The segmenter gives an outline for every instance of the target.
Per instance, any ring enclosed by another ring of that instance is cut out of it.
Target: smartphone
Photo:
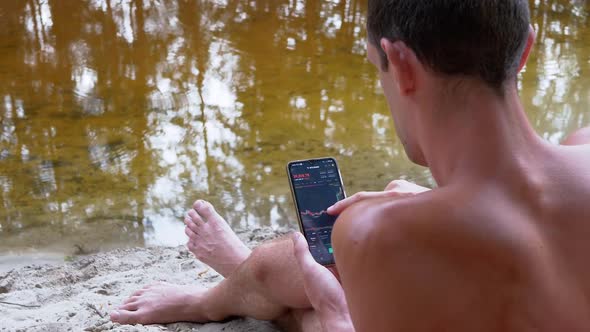
[[[289,162],[287,166],[288,177],[301,231],[307,240],[311,254],[318,263],[325,266],[334,265],[334,258],[331,237],[333,227],[337,217],[330,215],[326,212],[327,208],[346,197],[339,169],[335,159],[330,157],[296,161]]]

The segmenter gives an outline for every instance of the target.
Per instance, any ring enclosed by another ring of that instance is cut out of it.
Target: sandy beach
[[[279,331],[276,327],[267,322],[239,318],[220,323],[199,324],[181,323],[162,325],[137,326],[113,324],[109,319],[108,313],[133,292],[144,285],[160,281],[181,284],[199,284],[209,288],[224,279],[210,268],[197,260],[184,246],[118,249],[85,256],[77,256],[66,262],[55,264],[29,265],[16,268],[0,273],[0,331],[200,331]],[[251,247],[289,232],[287,229],[260,228],[237,233],[241,239]]]

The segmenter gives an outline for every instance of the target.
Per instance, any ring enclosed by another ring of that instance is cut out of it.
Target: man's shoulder
[[[335,240],[355,244],[360,250],[350,249],[351,254],[359,253],[375,255],[388,255],[392,249],[399,252],[403,250],[434,254],[438,256],[456,256],[462,252],[477,250],[480,254],[495,256],[499,258],[513,257],[522,251],[521,245],[536,238],[534,229],[528,229],[526,223],[519,224],[514,220],[508,222],[487,206],[461,188],[442,188],[410,197],[396,200],[378,199],[362,201],[352,206],[343,213],[338,220],[335,232]],[[336,242],[334,247],[338,249]]]
[[[346,209],[338,218],[333,233],[334,248],[337,253],[337,264],[356,264],[361,261],[368,263],[367,257],[374,259],[376,264],[387,264],[381,259],[387,256],[387,260],[394,260],[391,252],[413,251],[428,242],[428,238],[434,235],[438,240],[449,237],[443,233],[449,232],[441,224],[449,225],[454,222],[451,217],[453,213],[452,208],[447,202],[448,197],[442,189],[437,189],[430,192],[419,194],[415,196],[396,199],[381,198],[369,199],[358,202]]]
[[[453,193],[444,189],[437,189],[413,196],[393,199],[389,198],[379,198],[363,200],[349,207],[339,216],[336,226],[338,231],[345,232],[344,236],[351,236],[360,241],[367,237],[371,237],[376,241],[376,236],[393,240],[397,238],[407,239],[418,235],[423,232],[429,232],[442,223],[448,224],[458,221],[453,219],[454,214]]]

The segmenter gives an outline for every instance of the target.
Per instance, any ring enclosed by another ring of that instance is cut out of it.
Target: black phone
[[[330,215],[326,212],[327,208],[346,197],[339,169],[335,159],[330,157],[288,162],[287,172],[301,231],[307,240],[311,254],[318,263],[325,266],[334,265],[334,258],[331,237],[333,227],[337,217]]]

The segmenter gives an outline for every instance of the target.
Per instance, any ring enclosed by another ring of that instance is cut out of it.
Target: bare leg
[[[214,314],[216,321],[233,315],[248,316],[260,319],[273,320],[293,308],[312,308],[303,288],[303,282],[295,259],[292,240],[286,238],[280,239],[263,244],[252,252],[242,243],[223,218],[218,214],[210,203],[198,199],[194,204],[185,221],[187,227],[185,231],[189,238],[188,248],[197,258],[210,266],[228,279],[207,293],[212,299],[208,301],[209,308]],[[223,299],[231,299],[232,306],[228,306],[223,303]],[[236,299],[235,294],[241,294]]]
[[[212,320],[220,320],[234,315],[251,317],[264,320],[274,320],[288,313],[290,309],[308,309],[312,306],[306,295],[301,274],[293,253],[293,242],[288,238],[282,238],[262,245],[256,248],[248,258],[229,277],[207,293],[208,310]]]
[[[306,295],[301,275],[294,257],[292,241],[288,238],[282,238],[262,245],[254,250],[250,256],[227,278],[215,287],[208,290],[183,286],[164,284],[151,285],[135,293],[115,312],[111,314],[111,320],[124,324],[141,324],[164,323],[179,321],[193,321],[197,322],[218,321],[234,316],[246,316],[264,320],[274,320],[287,324],[304,324],[314,326],[313,322],[318,320],[308,313],[304,314],[307,309],[311,309],[311,305]],[[289,316],[295,309],[302,309],[297,315]],[[290,330],[299,330],[291,325]]]
[[[293,253],[293,241],[288,238],[280,239],[261,245],[251,253],[215,211],[208,202],[195,202],[195,211],[189,213],[186,232],[189,236],[189,249],[201,260],[228,278],[215,287],[209,290],[164,284],[149,286],[135,293],[116,311],[112,313],[111,320],[122,323],[140,323],[144,324],[180,321],[194,321],[201,322],[221,320],[231,316],[246,316],[266,320],[277,320],[291,325],[290,330],[314,331],[319,325],[316,316],[306,295],[301,274]],[[295,328],[292,324],[300,325]]]

